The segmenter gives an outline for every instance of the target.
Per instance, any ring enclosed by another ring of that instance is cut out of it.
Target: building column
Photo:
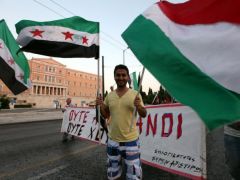
[[[43,89],[42,90],[43,86],[40,86],[40,95],[44,94],[42,93]]]
[[[47,94],[46,93],[46,86],[43,86],[43,95]]]

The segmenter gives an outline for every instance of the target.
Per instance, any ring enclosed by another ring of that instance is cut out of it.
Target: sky
[[[110,86],[114,85],[116,87],[113,75],[113,70],[116,65],[123,64],[123,52],[125,49],[125,63],[128,67],[130,72],[141,72],[143,67],[133,54],[130,49],[127,49],[127,45],[121,37],[121,35],[136,17],[157,1],[158,0],[123,0],[119,1],[113,0],[26,0],[22,1],[16,0],[1,0],[0,13],[0,19],[4,19],[16,39],[17,37],[15,28],[15,24],[21,20],[48,21],[56,20],[71,17],[76,15],[91,21],[100,22],[100,58],[104,57],[105,90],[110,91]],[[52,58],[65,65],[69,68],[90,73],[97,74],[97,61],[92,58]],[[160,83],[146,70],[143,79],[143,90],[147,92],[150,86],[155,91],[159,90]],[[47,57],[29,53],[24,53],[29,60],[33,57]],[[185,0],[171,0],[171,2],[177,3]],[[102,75],[102,67],[100,70],[100,75]]]

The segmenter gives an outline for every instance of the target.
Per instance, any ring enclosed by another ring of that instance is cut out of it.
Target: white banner
[[[106,145],[107,137],[106,133],[101,126],[100,132],[99,132],[98,131],[98,123],[96,119],[96,110],[92,108],[66,108],[68,109],[64,112],[62,125],[61,130],[61,132],[66,132],[69,134],[82,138],[96,142],[100,142],[99,141],[98,137],[102,138],[101,139],[101,143]],[[100,133],[100,136],[98,136],[98,132],[99,133]]]
[[[177,174],[194,179],[206,179],[206,141],[205,143],[206,134],[204,125],[196,113],[188,107],[177,104],[172,105],[154,106],[146,106],[148,112],[146,118],[138,118],[138,122],[137,124],[139,128],[141,148],[141,158],[143,163]],[[98,142],[98,124],[96,120],[96,114],[95,109],[89,108],[69,108],[64,114],[63,122],[61,131],[76,136],[96,142]],[[107,140],[106,132],[101,127],[100,136],[102,138],[101,143],[105,144]]]

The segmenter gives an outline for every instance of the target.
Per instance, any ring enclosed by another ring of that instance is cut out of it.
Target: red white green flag
[[[191,0],[184,3],[174,4],[164,1],[158,2],[144,12],[142,15],[138,16],[122,35],[122,36],[138,59],[166,88],[177,100],[186,105],[190,106],[198,113],[209,129],[212,129],[224,124],[232,122],[240,119],[240,49],[240,0],[234,0],[229,1],[223,0]]]
[[[78,16],[73,17],[59,20],[44,22],[39,22],[27,20],[22,20],[16,24],[16,28],[18,35],[17,42],[22,46],[21,50],[34,53],[39,54],[50,56],[61,57],[65,58],[68,57],[82,57],[89,58],[93,57],[98,58],[99,56],[99,23],[97,22],[88,21]]]
[[[19,49],[19,47],[16,41],[10,31],[5,21],[4,20],[0,20],[0,78],[5,84],[12,92],[12,93],[16,95],[24,91],[30,87],[30,70],[28,62],[26,58],[22,52],[17,53]]]

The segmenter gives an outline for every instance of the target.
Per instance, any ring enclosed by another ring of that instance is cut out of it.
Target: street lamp
[[[123,50],[123,65],[125,65],[125,51],[130,48],[128,46],[127,48]]]

